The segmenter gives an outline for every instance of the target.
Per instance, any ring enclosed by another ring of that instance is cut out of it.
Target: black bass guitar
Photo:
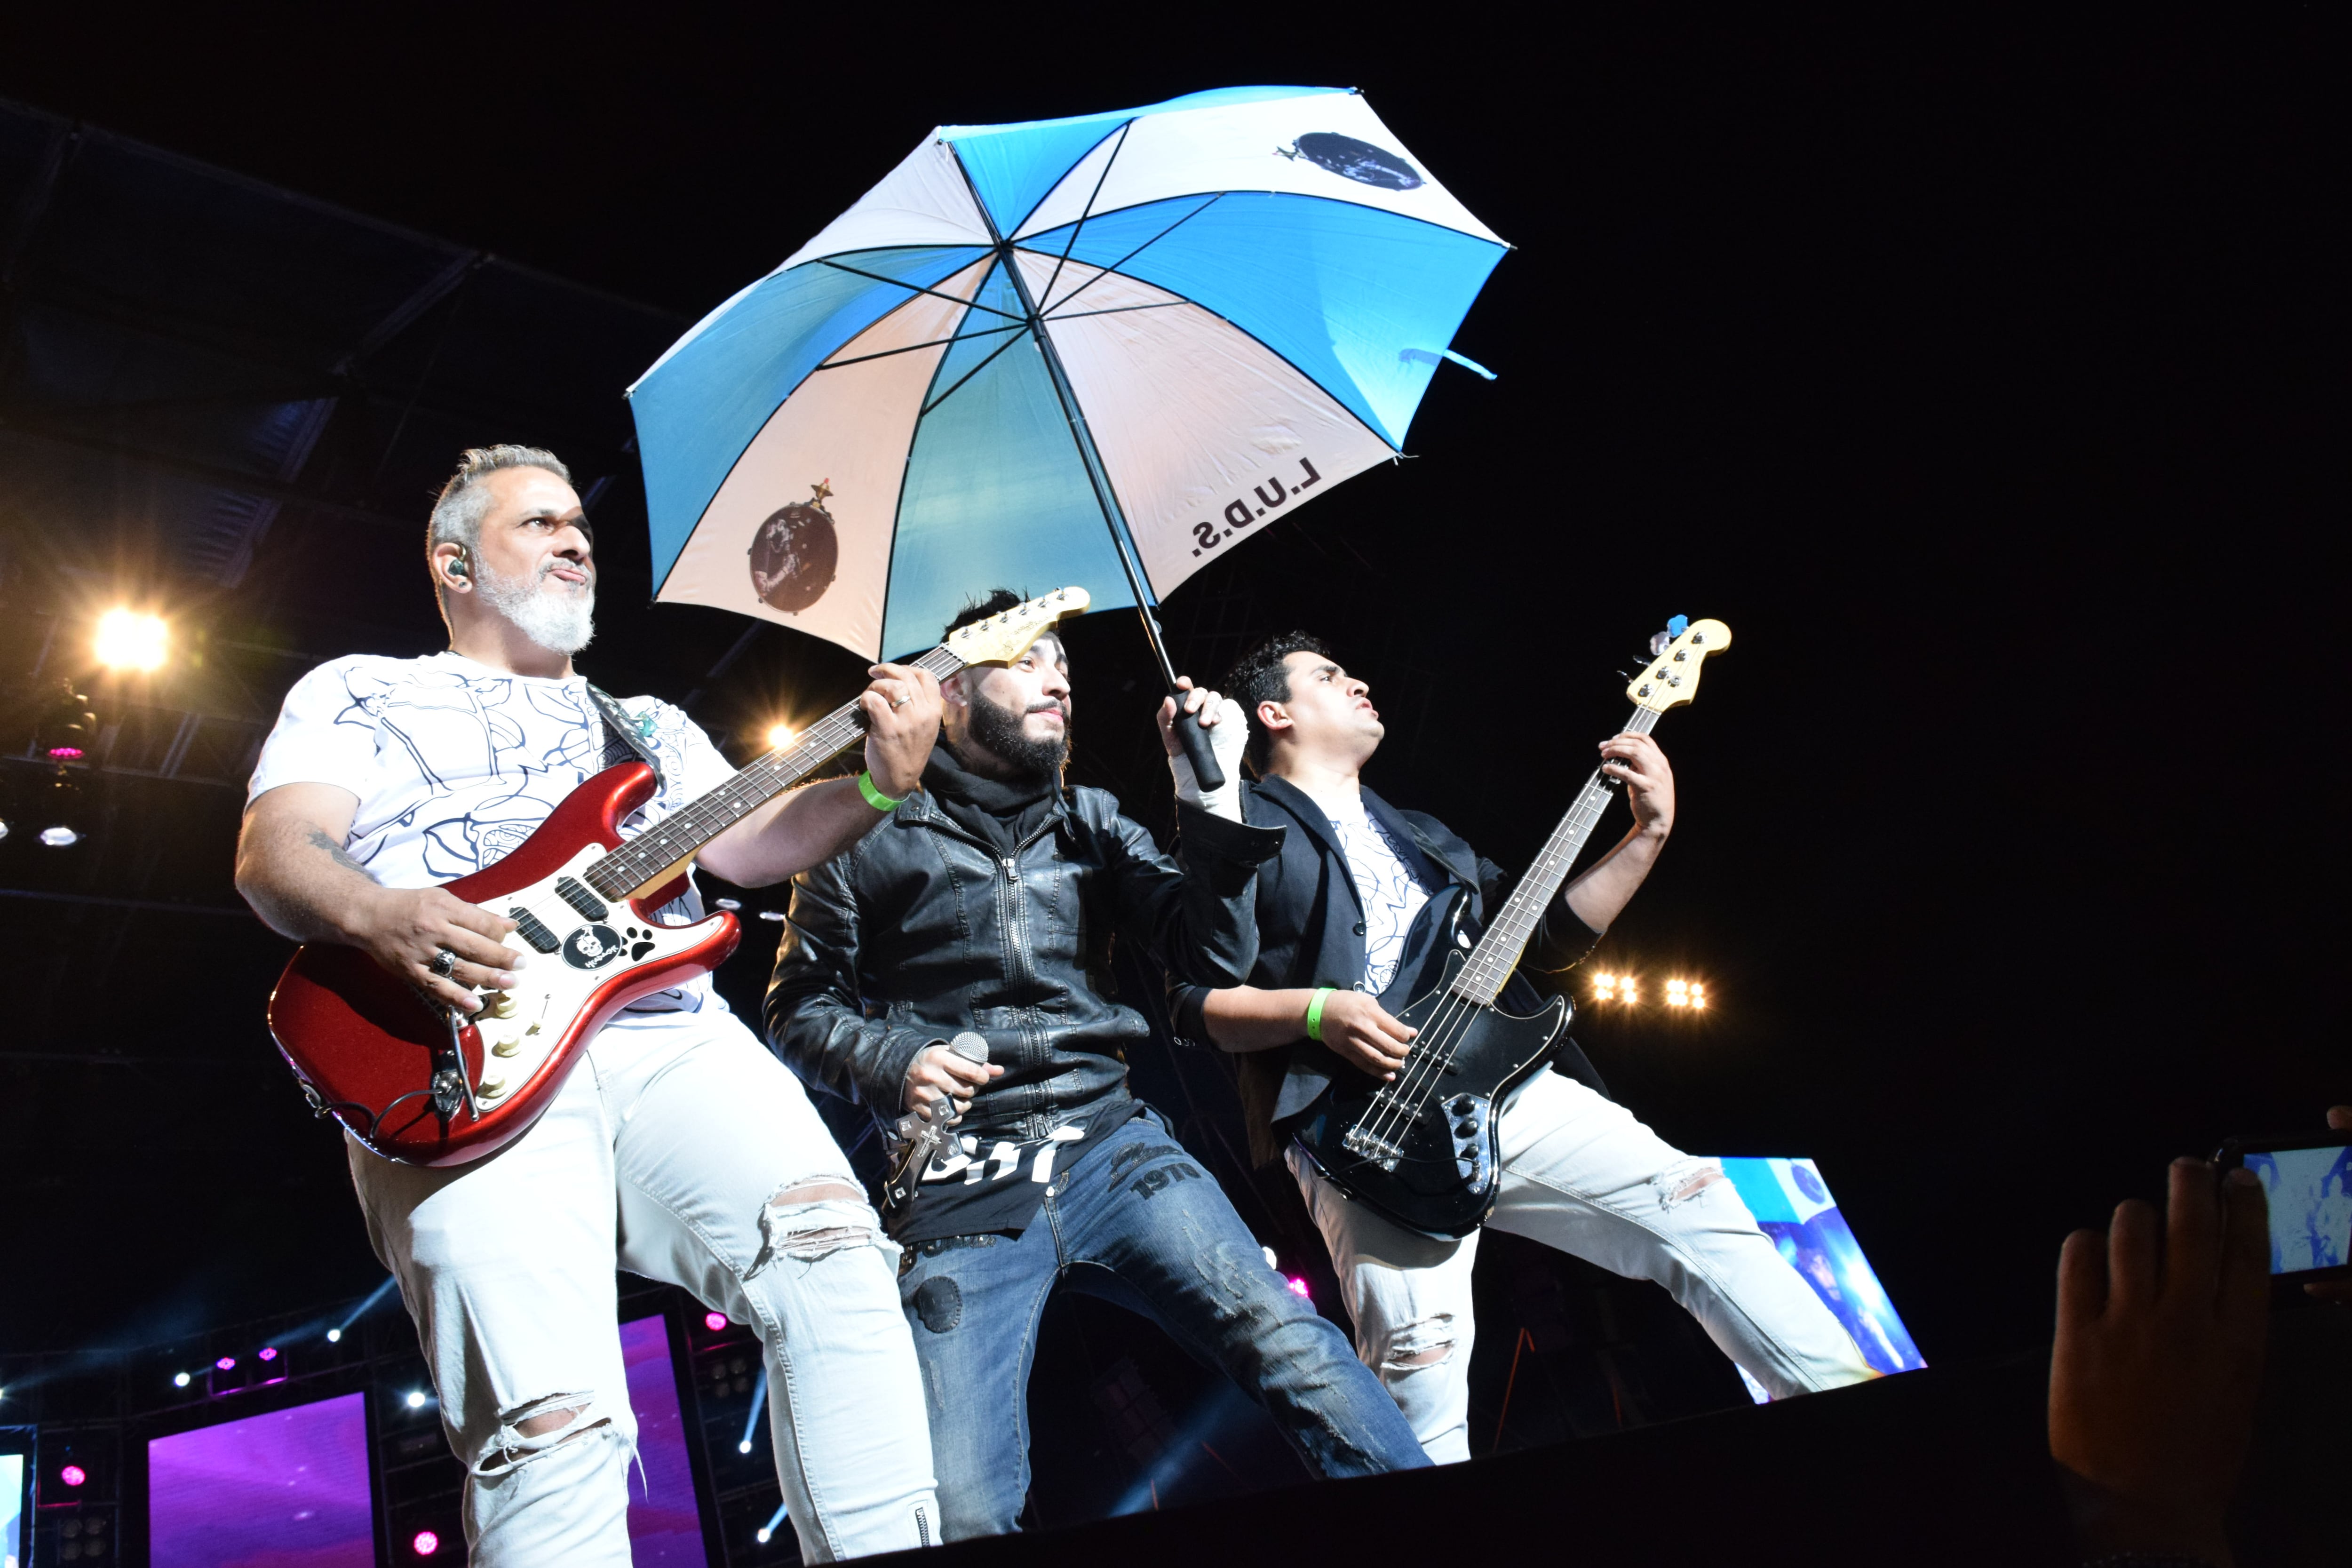
[[[1423,910],[1397,976],[1381,998],[1383,1007],[1418,1033],[1391,1083],[1343,1068],[1302,1120],[1295,1136],[1323,1173],[1344,1192],[1407,1227],[1441,1239],[1465,1237],[1482,1225],[1495,1204],[1499,1176],[1497,1115],[1519,1087],[1546,1067],[1562,1036],[1571,1007],[1563,996],[1525,1016],[1501,1011],[1496,1001],[1619,785],[1596,770],[1493,922],[1480,934],[1458,897],[1434,898]],[[1694,699],[1703,659],[1729,645],[1729,629],[1717,620],[1675,625],[1653,645],[1656,656],[1626,689],[1635,707],[1625,731],[1646,734],[1665,710]]]

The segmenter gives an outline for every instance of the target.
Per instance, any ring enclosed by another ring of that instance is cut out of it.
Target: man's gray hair
[[[491,501],[481,482],[496,471],[521,468],[538,468],[552,473],[567,484],[572,482],[569,468],[549,450],[515,444],[500,444],[464,450],[453,476],[446,483],[433,509],[428,525],[427,552],[442,542],[463,545],[470,558],[478,558],[480,529]]]

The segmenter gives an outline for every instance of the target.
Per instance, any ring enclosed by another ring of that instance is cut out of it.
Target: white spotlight
[[[421,1409],[426,1403],[426,1396],[422,1391],[411,1391],[405,1397],[406,1405],[412,1409]]]
[[[167,656],[168,630],[162,617],[119,607],[106,612],[99,621],[95,649],[99,662],[110,668],[151,671],[163,666]]]

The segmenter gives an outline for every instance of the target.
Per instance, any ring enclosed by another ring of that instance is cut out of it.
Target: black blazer
[[[1257,954],[1246,984],[1265,989],[1360,988],[1366,964],[1364,913],[1334,826],[1310,796],[1281,778],[1242,784],[1244,821],[1253,826],[1287,828],[1278,855],[1260,865],[1255,889]],[[1325,1047],[1303,1038],[1284,1048],[1238,1054],[1239,1089],[1255,1163],[1278,1158],[1286,1136],[1282,1124],[1307,1109],[1327,1086],[1339,1059]],[[1504,896],[1506,874],[1431,816],[1394,808],[1368,788],[1360,791],[1365,805],[1408,859],[1408,868],[1432,893],[1452,885],[1461,889],[1474,917],[1483,923],[1490,904]],[[1520,969],[1556,973],[1580,963],[1600,938],[1555,900],[1531,940]],[[1176,981],[1170,987],[1170,1014],[1176,1034],[1193,1043],[1209,1040],[1202,1011],[1210,988]],[[1566,1040],[1554,1058],[1554,1068],[1605,1094],[1600,1076],[1572,1040]],[[1534,1012],[1542,1002],[1522,973],[1515,973],[1498,1002],[1516,1013]]]

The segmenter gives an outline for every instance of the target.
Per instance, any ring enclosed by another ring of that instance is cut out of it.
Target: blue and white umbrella
[[[873,658],[927,646],[971,594],[995,585],[1084,584],[1097,609],[1156,601],[1260,526],[1399,451],[1436,363],[1505,247],[1403,149],[1352,91],[1257,86],[1200,93],[1144,109],[1011,125],[940,128],[876,187],[782,265],[726,302],[669,349],[631,390],[648,497],[657,599],[715,605],[793,626]]]

